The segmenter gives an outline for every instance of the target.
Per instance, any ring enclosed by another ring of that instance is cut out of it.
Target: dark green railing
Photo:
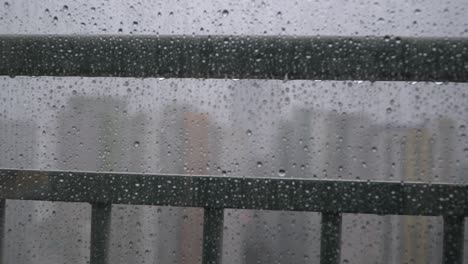
[[[191,78],[286,79],[330,80],[413,81],[468,82],[468,39],[440,38],[357,37],[270,37],[206,36],[202,37],[186,36],[17,36],[0,36],[0,75],[55,76],[107,76],[130,77]]]
[[[446,38],[346,37],[308,37],[168,36],[15,36],[2,35],[0,39],[0,75],[19,76],[68,76],[188,78],[282,79],[331,80],[413,81],[468,82],[468,39]],[[14,199],[74,202],[89,202],[92,206],[91,249],[91,264],[106,263],[109,234],[111,204],[124,204],[195,207],[204,208],[203,263],[219,263],[221,259],[224,208],[321,212],[322,216],[320,263],[338,264],[340,260],[341,217],[343,213],[391,215],[425,215],[444,216],[443,264],[461,264],[463,260],[464,219],[468,213],[467,186],[447,184],[378,182],[253,178],[152,175],[106,173],[28,171],[2,169],[0,173],[0,227],[4,227],[5,199]]]
[[[222,243],[224,208],[243,209],[322,212],[321,245],[321,263],[339,263],[340,251],[341,217],[343,213],[351,213],[387,215],[413,215],[444,216],[444,241],[443,256],[445,264],[462,264],[464,232],[464,219],[468,214],[468,187],[464,185],[365,181],[350,181],[267,178],[258,178],[162,175],[147,175],[137,174],[14,170],[1,169],[0,174],[0,200],[10,199],[73,202],[86,202],[92,204],[91,249],[91,264],[106,263],[109,234],[111,204],[124,204],[193,207],[204,208],[203,263],[220,263]]]

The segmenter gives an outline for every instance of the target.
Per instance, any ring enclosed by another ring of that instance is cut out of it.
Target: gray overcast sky
[[[37,1],[31,0],[6,0],[0,7],[0,33],[57,34],[92,34],[105,33],[114,34],[118,33],[127,34],[131,32],[143,34],[233,34],[276,35],[280,34],[293,35],[368,35],[437,36],[468,37],[468,21],[466,17],[468,10],[468,0],[394,0],[390,1],[362,0],[313,0],[291,1],[245,0],[181,0],[177,1],[121,0],[66,1],[60,0]]]

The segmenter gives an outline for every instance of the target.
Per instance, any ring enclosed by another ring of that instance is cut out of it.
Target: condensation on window
[[[346,180],[414,181],[465,184],[468,165],[468,91],[465,83],[365,81],[192,79],[0,76],[0,168],[200,175]],[[0,34],[89,35],[99,34],[144,35],[323,36],[468,37],[467,1],[320,1],[44,1],[8,0],[0,3]],[[109,263],[201,263],[203,209],[128,205],[114,204],[112,208],[109,254]],[[90,204],[8,200],[3,258],[8,263],[89,263],[90,231]],[[320,259],[320,213],[284,212],[225,209],[223,263],[314,263]],[[386,216],[346,214],[343,219],[341,263],[440,263],[442,258],[442,222],[440,217],[414,216]]]
[[[0,33],[22,34],[145,34],[214,35],[218,34],[229,35],[315,35],[374,36],[396,35],[400,36],[463,37],[468,36],[466,13],[468,9],[468,3],[463,0],[435,0],[413,1],[404,0],[388,1],[351,0],[347,1],[306,0],[286,1],[258,0],[195,0],[167,1],[133,0],[116,2],[106,0],[80,1],[58,1],[6,0],[0,7]]]

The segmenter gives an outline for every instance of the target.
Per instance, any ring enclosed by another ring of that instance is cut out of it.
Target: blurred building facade
[[[130,115],[126,99],[119,98],[72,97],[58,119],[59,136],[56,144],[58,151],[57,167],[63,170],[135,172],[153,172],[198,175],[229,175],[296,178],[318,178],[405,181],[450,181],[459,176],[448,161],[453,161],[455,138],[453,130],[455,122],[448,118],[440,118],[428,123],[401,126],[391,123],[377,124],[367,116],[335,111],[325,111],[303,106],[293,106],[291,111],[279,116],[274,113],[255,113],[248,109],[241,109],[243,100],[263,94],[250,94],[237,86],[239,95],[234,95],[232,111],[243,112],[231,125],[219,123],[208,114],[188,104],[168,104],[156,113],[135,112]],[[164,263],[200,263],[203,210],[193,208],[155,208],[140,206],[113,205],[110,259],[112,263],[147,263],[157,259]],[[312,213],[297,213],[230,210],[225,219],[226,232],[224,251],[225,263],[308,263],[319,256],[319,215]],[[343,254],[350,263],[437,263],[441,258],[440,221],[424,217],[390,217],[344,216],[353,228],[343,238]],[[24,213],[17,210],[9,216],[10,224],[19,218],[26,218],[37,229],[51,228],[56,220],[50,213],[56,211],[65,211],[65,223],[78,223],[77,228],[69,227],[67,237],[57,246],[52,239],[42,252],[44,256],[53,255],[56,262],[80,263],[87,258],[88,251],[86,238],[77,248],[76,237],[86,237],[89,229],[89,215],[77,219],[72,212],[82,210],[58,203],[43,205],[40,210],[46,212],[38,219],[19,215]],[[12,122],[0,123],[1,146],[8,151],[0,152],[0,167],[31,168],[35,161],[36,129],[33,123]],[[40,263],[39,257],[33,257],[38,239],[28,244],[25,234],[38,232],[28,231],[25,224],[17,223],[21,229],[11,229],[16,238],[8,237],[8,253],[5,258],[23,263]],[[364,254],[356,255],[356,243],[367,247]],[[261,127],[263,131],[251,131],[251,127]],[[21,205],[27,211],[34,211],[34,205],[27,208]],[[365,227],[365,236],[358,228]],[[23,232],[23,237],[16,234]]]
[[[4,229],[4,233],[3,249],[0,249],[0,258],[3,258],[4,263],[33,263],[32,256],[26,249],[32,248],[37,240],[31,238],[27,235],[34,227],[29,224],[39,221],[37,214],[33,214],[36,208],[35,204],[31,202],[18,202],[10,200],[6,202],[7,210],[5,219],[6,225]],[[1,148],[0,155],[0,168],[17,168],[26,169],[34,167],[37,160],[37,128],[34,122],[11,120],[0,120],[0,144]]]

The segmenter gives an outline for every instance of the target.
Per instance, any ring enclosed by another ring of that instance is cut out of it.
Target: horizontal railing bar
[[[13,199],[76,202],[127,204],[215,208],[233,208],[267,210],[308,211],[336,213],[358,213],[412,215],[455,215],[468,216],[467,185],[424,183],[414,183],[363,181],[263,178],[208,176],[159,175],[120,173],[49,171],[18,170],[0,169],[0,199]]]
[[[241,36],[124,36],[102,35],[89,36],[59,35],[44,36],[38,35],[0,35],[0,75],[53,76],[149,77],[166,78],[222,78],[245,79],[365,80],[376,81],[415,81],[468,82],[468,39],[464,38],[351,37]]]

